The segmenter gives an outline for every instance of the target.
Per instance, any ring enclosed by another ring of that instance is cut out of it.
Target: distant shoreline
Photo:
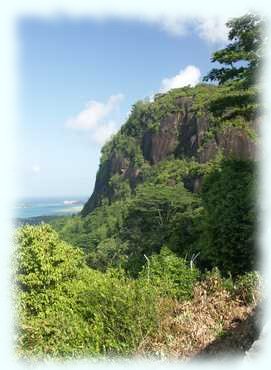
[[[18,218],[20,217],[13,218],[13,223],[16,228],[21,226],[28,225],[37,225],[43,222],[45,223],[52,220],[60,218],[76,216],[77,215],[81,213],[79,212],[75,213],[71,213],[63,215],[46,215],[36,216],[24,218]]]
[[[48,216],[52,216],[52,217],[69,215],[76,214],[80,213],[84,206],[86,199],[82,197],[70,197],[54,198],[23,198],[17,202],[14,208],[14,216],[13,218],[18,220],[17,223],[39,223],[41,218],[43,220],[48,220]]]

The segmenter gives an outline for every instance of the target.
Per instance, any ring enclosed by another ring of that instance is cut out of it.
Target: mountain
[[[148,101],[140,101],[135,104],[127,121],[116,135],[103,147],[100,165],[96,178],[94,191],[82,210],[82,215],[86,216],[106,200],[110,203],[129,194],[134,193],[138,184],[144,181],[152,167],[157,166],[160,162],[177,159],[189,162],[193,161],[202,167],[213,161],[221,154],[225,158],[233,158],[241,160],[254,160],[256,156],[256,130],[259,120],[257,114],[249,112],[249,105],[242,104],[242,113],[234,107],[224,109],[223,103],[226,95],[230,97],[232,93],[226,87],[205,84],[201,84],[193,88],[187,87],[172,90],[165,94],[157,94],[152,102]],[[187,173],[182,179],[185,187],[192,192],[199,191],[202,181],[202,174],[196,174],[193,169],[193,173]],[[243,95],[255,97],[255,91],[251,89],[244,91]]]

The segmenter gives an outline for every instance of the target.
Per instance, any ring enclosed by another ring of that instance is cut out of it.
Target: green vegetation
[[[218,266],[222,271],[234,274],[238,274],[250,271],[255,268],[257,259],[255,234],[256,230],[255,177],[254,164],[249,161],[226,160],[221,163],[221,167],[206,177],[202,193],[202,204],[204,209],[202,234],[202,253],[205,254],[210,261],[212,266]]]
[[[20,357],[33,358],[55,357],[78,358],[85,356],[118,355],[129,355],[140,349],[144,352],[148,341],[152,338],[159,340],[161,334],[156,334],[165,323],[165,317],[170,307],[184,303],[187,318],[192,315],[200,300],[202,305],[202,288],[205,293],[208,305],[204,309],[212,305],[218,306],[222,294],[225,300],[215,324],[221,326],[221,313],[225,316],[232,313],[228,309],[229,299],[234,307],[243,302],[253,308],[257,300],[259,277],[256,273],[249,273],[235,280],[222,278],[217,269],[202,276],[200,281],[200,272],[193,266],[189,266],[185,260],[178,257],[167,248],[162,248],[160,253],[150,257],[140,273],[138,279],[130,279],[122,269],[109,269],[103,273],[88,267],[80,250],[62,241],[51,227],[47,225],[25,226],[18,230],[16,236],[16,286],[18,317],[17,349]],[[190,322],[186,320],[180,322],[184,330],[182,335],[187,336]],[[192,326],[203,324],[195,318]],[[209,312],[216,312],[213,307]],[[189,335],[194,335],[192,330]]]
[[[247,14],[239,18],[230,19],[226,24],[229,29],[228,39],[232,42],[227,45],[227,47],[218,51],[213,54],[212,61],[222,64],[221,68],[213,68],[206,77],[206,80],[218,81],[219,84],[232,84],[244,87],[248,87],[255,84],[256,80],[256,76],[259,71],[262,61],[263,53],[262,49],[263,45],[263,21],[259,16],[251,14]],[[242,62],[242,64],[238,66],[238,62]]]
[[[200,275],[198,270],[193,266],[189,267],[185,259],[177,257],[174,253],[164,246],[159,254],[155,254],[150,257],[144,267],[140,274],[140,278],[148,284],[157,289],[161,297],[174,297],[179,300],[186,300],[192,298],[194,286]]]
[[[213,68],[204,79],[206,81],[216,81],[219,85],[223,87],[211,101],[209,108],[215,118],[215,126],[222,127],[235,126],[246,129],[246,123],[256,117],[260,108],[259,103],[259,88],[257,85],[257,78],[262,64],[263,54],[263,29],[264,25],[263,21],[259,16],[248,14],[242,17],[232,19],[226,24],[229,28],[229,32],[228,37],[231,42],[223,49],[216,51],[213,55],[212,62],[217,62],[221,65],[220,68]],[[252,135],[256,134],[248,128],[248,132]]]
[[[127,354],[136,349],[147,333],[154,329],[157,321],[154,290],[149,284],[144,284],[139,280],[131,280],[120,270],[109,270],[104,274],[87,267],[81,251],[60,240],[56,232],[47,225],[35,226],[26,226],[20,229],[17,234],[17,266],[16,271],[17,291],[19,304],[18,339],[19,350],[23,356],[79,356],[88,355],[118,353]]]
[[[212,60],[226,66],[211,71],[206,79],[218,82],[218,85],[200,84],[194,88],[186,87],[155,95],[154,102],[140,101],[135,104],[127,121],[116,135],[103,147],[97,181],[99,188],[85,207],[81,215],[48,219],[47,224],[19,228],[16,235],[16,287],[18,310],[18,351],[21,356],[38,356],[71,357],[107,355],[127,355],[169,348],[182,354],[193,353],[192,342],[197,349],[203,341],[198,337],[202,323],[207,318],[209,322],[205,337],[212,341],[229,327],[229,323],[239,312],[242,318],[256,305],[259,276],[255,273],[257,257],[255,242],[256,225],[255,164],[252,159],[236,157],[218,147],[211,159],[200,160],[200,155],[210,143],[216,144],[215,138],[233,128],[241,130],[243,139],[257,139],[252,122],[258,114],[258,89],[253,75],[262,61],[257,51],[260,45],[260,24],[257,17],[249,15],[228,22],[230,43],[225,49],[215,52]],[[187,131],[177,128],[172,135],[177,144],[174,150],[155,162],[146,155],[145,137],[160,139],[163,133],[161,128],[166,120],[173,117],[179,122],[190,117]],[[191,148],[198,120],[203,120],[204,130],[197,133],[201,140],[195,150]],[[183,343],[173,341],[182,337]]]
[[[175,187],[147,184],[137,189],[136,195],[130,203],[124,222],[123,226],[120,231],[120,235],[122,240],[127,242],[128,248],[127,254],[128,254],[127,268],[131,273],[136,275],[144,263],[144,254],[148,256],[154,253],[159,253],[162,246],[166,245],[176,252],[181,256],[185,255],[190,247],[195,236],[192,234],[190,229],[197,212],[198,203],[195,197],[180,185]]]
[[[136,276],[146,261],[144,255],[149,256],[160,251],[161,247],[165,245],[180,257],[189,259],[198,252],[197,264],[203,269],[207,267],[218,266],[225,275],[230,272],[234,275],[247,272],[257,268],[256,263],[257,259],[255,243],[256,222],[255,209],[255,164],[251,161],[228,159],[218,156],[216,160],[202,165],[181,160],[169,160],[152,167],[144,182],[137,187],[134,194],[121,200],[117,200],[111,204],[105,204],[97,208],[86,217],[75,216],[70,218],[59,218],[51,221],[52,226],[58,231],[61,238],[85,251],[88,266],[104,271],[109,267],[115,267],[120,266],[132,275]],[[203,178],[201,193],[192,193],[184,187],[184,182],[190,177],[199,176]]]

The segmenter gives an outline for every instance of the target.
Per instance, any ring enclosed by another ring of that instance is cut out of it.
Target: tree
[[[90,275],[92,271],[86,271],[87,267],[84,262],[83,252],[62,241],[54,230],[48,224],[39,226],[26,226],[19,229],[16,234],[16,269],[15,273],[17,316],[18,335],[17,342],[19,355],[41,356],[48,355],[57,356],[82,354],[83,351],[90,351],[91,349],[86,340],[92,334],[80,314],[76,301],[84,286],[82,275]]]
[[[256,211],[255,188],[255,164],[251,161],[233,160],[227,159],[222,162],[220,168],[216,169],[207,176],[204,181],[202,193],[202,198],[204,210],[203,227],[201,238],[201,258],[205,258],[210,261],[210,266],[216,266],[226,275],[229,271],[233,275],[243,274],[256,268],[257,255],[256,240]]]
[[[192,223],[194,216],[199,206],[199,201],[197,197],[186,190],[182,184],[175,186],[156,185],[147,183],[137,187],[137,194],[133,199],[130,204],[120,232],[120,237],[123,242],[127,242],[127,256],[128,254],[127,268],[131,274],[137,275],[145,261],[144,254],[148,256],[159,252],[162,246],[166,244],[170,248],[180,255],[185,255],[190,248],[194,239]]]
[[[228,37],[231,42],[225,48],[215,52],[212,57],[212,62],[218,62],[223,66],[219,68],[213,68],[208,75],[204,77],[205,82],[209,80],[218,82],[218,84],[238,84],[239,87],[247,88],[255,84],[255,78],[261,64],[262,60],[263,28],[263,21],[259,16],[251,14],[247,14],[238,18],[234,18],[227,22],[226,24],[229,29]]]
[[[257,84],[257,75],[263,59],[263,43],[264,39],[263,34],[264,21],[259,16],[251,14],[247,14],[241,17],[232,19],[226,23],[229,30],[228,36],[230,43],[224,48],[215,52],[212,57],[212,62],[220,63],[220,68],[213,68],[204,78],[205,81],[210,81],[217,82],[219,86],[215,94],[210,98],[208,109],[212,114],[213,118],[211,125],[214,132],[226,127],[238,127],[247,130],[248,135],[256,136],[251,124],[259,115],[259,87]]]
[[[84,256],[82,251],[69,245],[61,240],[58,235],[50,226],[45,224],[37,227],[27,225],[19,229],[16,236],[17,248],[17,267],[16,276],[17,284],[23,292],[40,294],[40,297],[46,295],[49,291],[51,292],[64,282],[76,279],[79,272],[84,265]],[[41,302],[39,299],[39,307]]]

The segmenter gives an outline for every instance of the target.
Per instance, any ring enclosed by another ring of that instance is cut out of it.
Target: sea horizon
[[[69,196],[45,196],[19,197],[15,200],[14,209],[13,207],[14,218],[19,219],[25,219],[34,217],[47,216],[57,216],[75,214],[80,212],[88,198],[87,196],[81,195],[71,195]]]

